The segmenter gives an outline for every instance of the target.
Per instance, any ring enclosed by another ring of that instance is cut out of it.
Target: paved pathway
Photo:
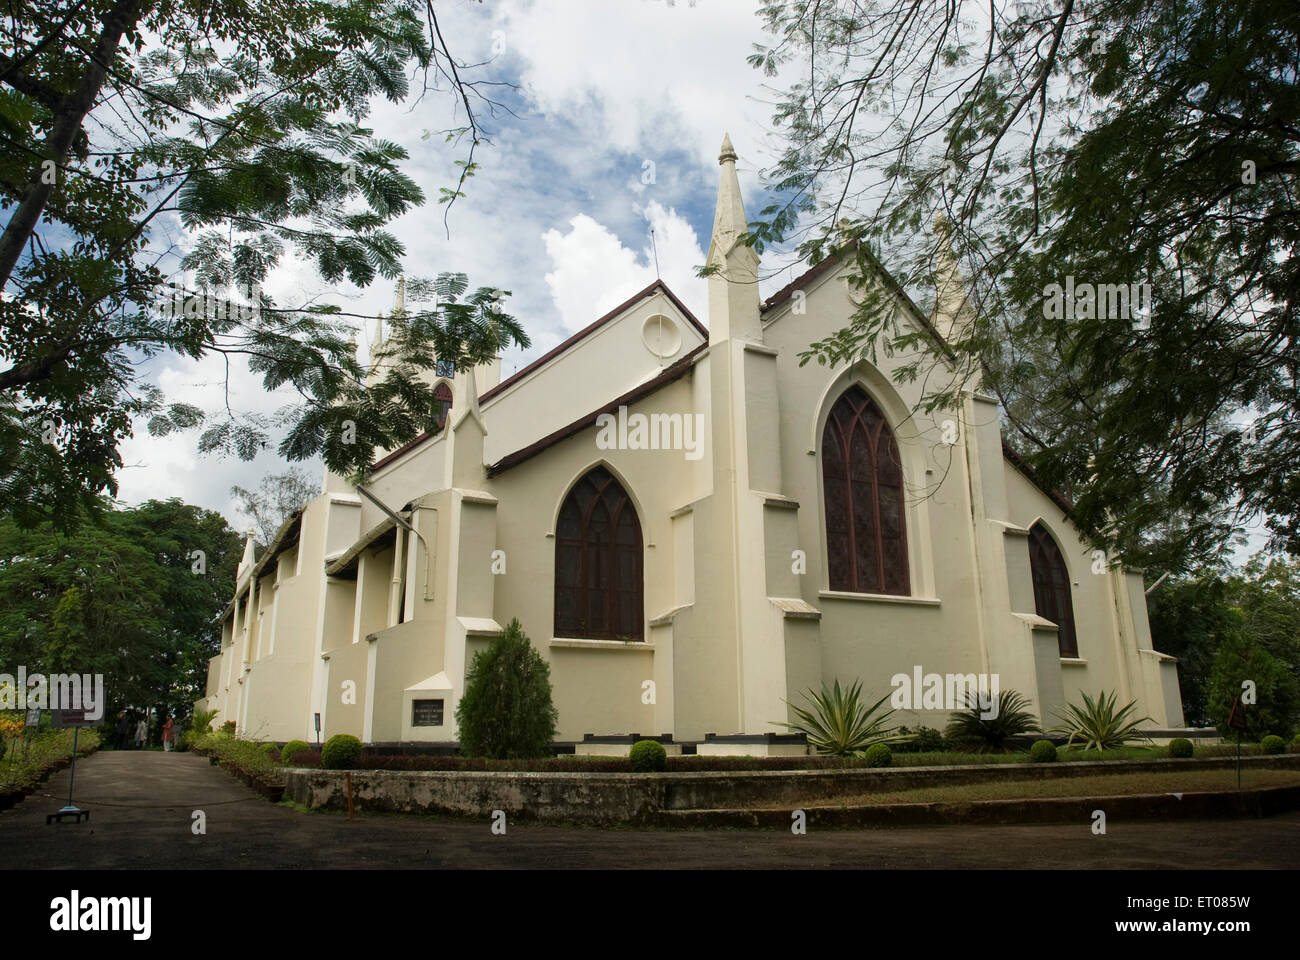
[[[46,826],[45,815],[63,805],[67,771],[11,810],[0,812],[0,863],[10,867],[79,868],[512,868],[1000,868],[1293,868],[1300,860],[1300,813],[1259,820],[1110,823],[1107,837],[1092,836],[1088,825],[1005,827],[938,827],[850,831],[812,830],[806,837],[767,831],[598,830],[586,828],[511,824],[505,837],[492,835],[489,824],[420,817],[305,814],[269,802],[199,756],[148,751],[104,751],[78,763],[75,803],[92,811],[90,823]],[[190,830],[195,809],[206,813],[206,835],[196,836]]]

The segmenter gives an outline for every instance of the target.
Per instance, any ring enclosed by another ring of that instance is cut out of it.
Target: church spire
[[[712,263],[715,253],[726,258],[737,237],[746,232],[748,226],[736,168],[737,155],[728,135],[724,135],[718,161],[722,169],[720,177],[709,258]]]
[[[404,317],[406,312],[405,303],[405,278],[404,274],[399,277],[397,284],[393,309],[391,315],[394,317]]]
[[[962,330],[973,318],[973,313],[952,242],[952,225],[944,214],[940,213],[935,219],[933,228],[937,245],[933,261],[936,293],[934,312],[931,318],[932,324],[946,342],[961,337]]]
[[[710,341],[715,343],[734,338],[754,342],[762,342],[757,271],[759,259],[753,247],[737,242],[749,230],[736,168],[737,154],[728,135],[724,135],[719,157],[720,175],[713,229],[707,260],[712,271],[709,277],[709,313]]]

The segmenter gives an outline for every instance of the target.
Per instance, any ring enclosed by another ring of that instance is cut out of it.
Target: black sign
[[[417,727],[422,726],[443,726],[444,699],[413,700],[413,708],[412,725]]]
[[[1228,722],[1229,728],[1244,732],[1247,728],[1246,720],[1242,708],[1240,697],[1235,699],[1230,711]]]
[[[51,725],[56,728],[65,728],[87,726],[94,726],[99,722],[88,718],[84,709],[68,710],[51,710]]]

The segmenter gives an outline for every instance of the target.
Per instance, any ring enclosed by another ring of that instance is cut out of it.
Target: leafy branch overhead
[[[30,523],[47,514],[69,525],[104,492],[115,493],[119,446],[140,418],[158,435],[205,425],[201,448],[250,456],[265,447],[274,428],[286,428],[285,454],[304,458],[322,453],[333,466],[364,467],[367,454],[410,438],[420,427],[417,413],[391,424],[367,423],[400,399],[420,403],[424,392],[413,380],[429,347],[413,347],[416,336],[428,333],[441,359],[481,358],[496,345],[527,342],[505,313],[494,325],[478,313],[487,293],[411,315],[400,362],[369,392],[353,344],[357,321],[334,305],[277,303],[264,291],[280,267],[307,264],[325,283],[361,286],[401,275],[404,248],[387,227],[425,202],[424,194],[403,169],[407,150],[375,135],[364,120],[377,97],[396,103],[433,92],[450,98],[469,144],[456,192],[477,167],[473,149],[488,140],[482,117],[500,109],[480,71],[455,59],[431,4],[412,0],[175,4],[144,0],[26,0],[10,7],[0,46],[0,201],[10,213],[0,236],[0,429],[0,504]],[[289,386],[300,396],[297,405],[266,421],[241,415],[234,401],[219,413],[163,397],[146,375],[151,361],[168,355],[246,361],[269,391]],[[364,440],[344,451],[328,440],[339,419],[355,419]]]
[[[1300,20],[1289,2],[1183,4],[1177,0],[1037,0],[1000,4],[900,0],[867,5],[848,0],[772,0],[762,7],[770,40],[755,51],[750,64],[770,75],[790,71],[774,115],[785,150],[768,176],[780,199],[751,231],[759,242],[795,241],[808,260],[849,255],[864,278],[878,258],[901,283],[901,291],[864,283],[861,306],[846,329],[809,345],[801,359],[838,365],[891,352],[903,362],[898,378],[923,384],[929,409],[950,405],[973,383],[998,396],[1009,438],[1041,481],[1073,500],[1073,517],[1098,544],[1132,563],[1177,569],[1220,550],[1249,519],[1264,517],[1276,547],[1300,554],[1300,394],[1293,374],[1300,360],[1297,174],[1300,170]],[[929,313],[956,268],[966,299],[946,337],[951,357],[901,318],[905,290]],[[1074,290],[1068,305],[1052,288]]]

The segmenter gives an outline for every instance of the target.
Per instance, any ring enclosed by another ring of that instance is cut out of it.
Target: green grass
[[[1152,772],[932,787],[848,796],[832,801],[818,802],[824,805],[876,805],[900,803],[950,802],[1063,797],[1100,797],[1168,793],[1236,790],[1237,780],[1235,770],[1213,770]],[[1243,789],[1300,785],[1300,771],[1280,770],[1243,770],[1241,782]]]
[[[0,794],[14,792],[40,783],[54,765],[70,756],[75,732],[69,728],[39,732],[25,747],[19,742],[15,754],[5,753],[6,759],[0,761]],[[77,734],[78,756],[85,756],[97,748],[101,740],[96,730],[86,729]]]

